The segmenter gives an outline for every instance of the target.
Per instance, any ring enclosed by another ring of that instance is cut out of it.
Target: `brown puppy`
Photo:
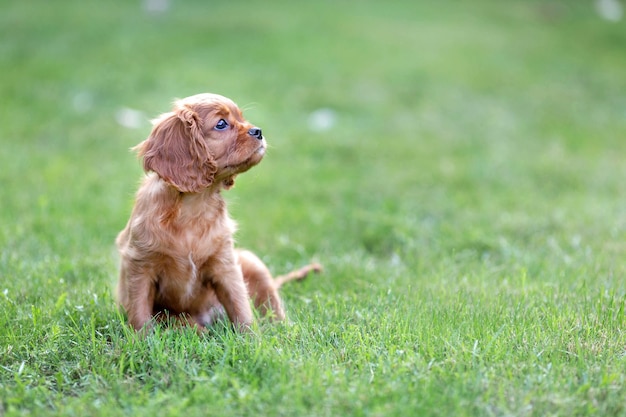
[[[170,316],[200,328],[210,325],[223,313],[240,329],[249,326],[253,319],[249,299],[265,314],[270,308],[277,320],[285,317],[277,289],[285,282],[303,278],[311,271],[320,271],[320,265],[312,264],[274,280],[262,261],[251,252],[235,250],[233,244],[234,222],[229,218],[225,202],[219,191],[232,187],[236,175],[246,171],[261,161],[266,151],[266,142],[260,129],[246,121],[236,104],[227,98],[213,94],[199,94],[175,102],[173,111],[156,118],[151,135],[135,148],[143,159],[144,170],[148,173],[137,193],[135,205],[127,225],[118,236],[116,242],[121,258],[118,300],[127,313],[130,324],[137,330],[151,325],[153,316],[159,319]]]

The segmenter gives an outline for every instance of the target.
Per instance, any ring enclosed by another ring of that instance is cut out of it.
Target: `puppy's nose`
[[[262,132],[262,130],[261,129],[257,127],[252,127],[254,128],[249,129],[248,134],[260,140],[263,139]]]

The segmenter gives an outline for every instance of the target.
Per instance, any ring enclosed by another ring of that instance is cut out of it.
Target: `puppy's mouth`
[[[222,170],[226,172],[230,175],[232,173],[240,173],[244,172],[248,170],[252,167],[260,162],[265,154],[266,150],[266,145],[262,144],[246,159],[238,163],[226,165]]]

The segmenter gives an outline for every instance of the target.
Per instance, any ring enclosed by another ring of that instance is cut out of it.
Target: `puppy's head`
[[[160,177],[182,192],[199,192],[214,184],[220,183],[227,188],[233,185],[235,175],[246,171],[261,161],[265,153],[266,143],[261,130],[245,120],[240,110],[234,102],[223,96],[212,94],[200,94],[175,101],[172,112],[164,114],[155,120],[153,129],[149,137],[135,148],[143,159],[144,171],[155,171]]]

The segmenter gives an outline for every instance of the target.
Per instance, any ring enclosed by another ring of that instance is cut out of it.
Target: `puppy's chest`
[[[179,218],[172,226],[173,233],[170,234],[168,244],[173,260],[177,265],[178,270],[192,279],[196,279],[197,271],[213,258],[218,257],[225,251],[232,250],[232,236],[235,225],[225,213],[222,215],[191,218]]]
[[[222,229],[213,225],[207,225],[198,224],[191,226],[185,228],[174,237],[173,248],[176,253],[176,258],[191,266],[199,267],[206,262],[218,252],[222,249],[228,236]]]
[[[201,268],[192,257],[190,253],[187,259],[177,259],[174,263],[170,263],[159,276],[158,281],[159,293],[158,298],[166,300],[165,305],[176,310],[184,310],[188,308],[190,303],[193,303],[193,299],[203,292],[209,283],[203,275]]]
[[[161,217],[159,227],[163,233],[157,233],[159,243],[156,251],[165,255],[162,259],[162,270],[159,274],[160,288],[163,297],[177,299],[184,304],[192,300],[195,293],[205,285],[204,281],[211,273],[211,265],[217,261],[224,253],[232,250],[232,235],[235,229],[235,224],[229,217],[222,201],[218,199],[207,199],[200,196],[189,196],[181,201],[179,205],[173,210],[171,215]]]
[[[173,251],[175,251],[178,259],[187,259],[192,261],[197,265],[201,265],[223,248],[225,244],[229,243],[234,230],[234,224],[224,210],[210,206],[204,206],[183,205],[179,214],[170,225],[172,231],[170,244]]]
[[[224,234],[211,227],[187,228],[185,232],[177,235],[175,246],[171,251],[173,256],[164,259],[164,270],[159,276],[159,281],[161,297],[169,299],[177,308],[184,309],[198,296],[204,292],[209,284],[207,280],[211,274],[211,265],[224,249]]]

